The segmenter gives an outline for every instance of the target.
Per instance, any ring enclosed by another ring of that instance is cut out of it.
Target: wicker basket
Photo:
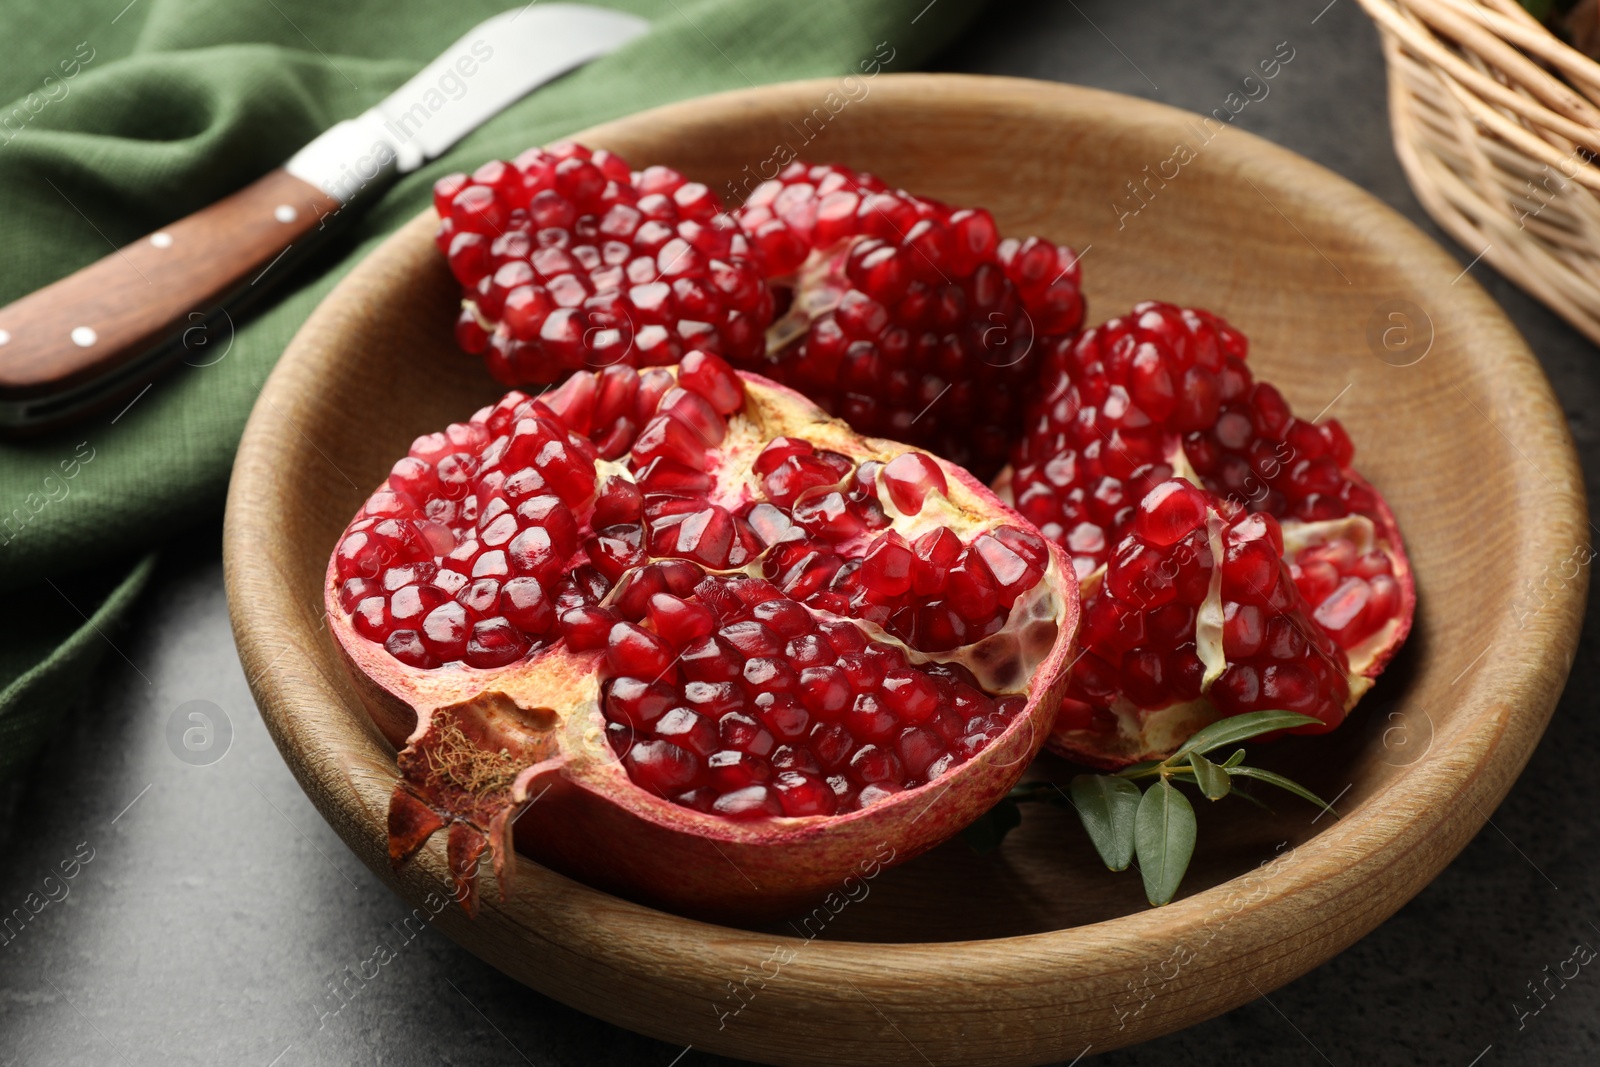
[[[1391,117],[1397,154],[1420,201],[1436,221],[1467,248],[1542,301],[1596,343],[1600,339],[1600,65],[1559,40],[1513,0],[1359,0],[1381,29],[1389,72]]]

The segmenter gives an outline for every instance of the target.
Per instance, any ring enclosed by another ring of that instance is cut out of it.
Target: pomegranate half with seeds
[[[962,469],[912,448],[858,435],[795,393],[694,350],[675,368],[582,370],[539,399],[514,391],[464,422],[418,439],[341,535],[326,572],[330,624],[379,727],[402,752],[390,812],[390,857],[399,864],[446,826],[450,864],[470,909],[480,855],[489,850],[504,891],[513,841],[536,859],[605,889],[687,913],[720,918],[777,914],[817,897],[870,857],[906,860],[959,830],[1005,794],[1046,739],[1064,687],[1079,607],[1070,561]]]
[[[1274,386],[1252,379],[1244,336],[1211,313],[1151,302],[1051,346],[1025,432],[996,486],[1043,534],[1071,552],[1084,597],[1083,650],[1051,739],[1054,750],[1107,768],[1167,755],[1197,729],[1220,717],[1267,709],[1293,710],[1320,720],[1300,732],[1331,731],[1366,691],[1408,635],[1415,607],[1415,587],[1394,517],[1380,495],[1350,466],[1354,447],[1336,419],[1319,424],[1297,418]]]

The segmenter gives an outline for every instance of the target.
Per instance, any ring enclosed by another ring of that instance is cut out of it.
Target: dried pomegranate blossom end
[[[857,810],[942,777],[983,751],[1025,710],[1032,673],[1056,642],[1061,576],[1044,540],[997,507],[975,515],[958,473],[924,454],[861,440],[790,393],[758,410],[747,403],[746,383],[715,355],[695,351],[675,369],[580,371],[538,400],[514,391],[465,422],[420,438],[350,525],[333,554],[337,600],[357,634],[423,675],[495,671],[538,671],[545,656],[585,654],[599,673],[598,707],[608,744],[636,785],[685,807],[736,820],[773,816],[826,816]]]
[[[616,155],[571,144],[528,150],[511,162],[490,161],[470,175],[443,177],[435,186],[435,206],[441,220],[436,242],[465,293],[456,336],[466,352],[483,355],[493,376],[507,385],[552,382],[574,368],[675,365],[686,351],[699,348],[739,360],[760,352],[773,301],[750,257],[747,240],[708,187],[662,166],[634,172]]]
[[[988,478],[1003,464],[1047,338],[1069,333],[1081,324],[1084,308],[1076,253],[1037,239],[1001,241],[993,218],[983,209],[957,209],[886,186],[874,176],[837,166],[795,163],[754,190],[736,215],[785,311],[768,331],[766,357],[739,357],[741,364],[793,386],[861,431],[926,447]]]

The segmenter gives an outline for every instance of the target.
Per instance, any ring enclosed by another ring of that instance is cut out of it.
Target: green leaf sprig
[[[1331,812],[1332,808],[1306,788],[1277,773],[1244,764],[1245,752],[1241,747],[1218,763],[1209,757],[1218,750],[1269,733],[1317,723],[1315,718],[1276,709],[1228,717],[1199,730],[1166,759],[1135,764],[1113,774],[1081,774],[1071,781],[1068,795],[1050,782],[1024,782],[961,835],[978,852],[992,851],[1021,821],[1019,803],[1033,801],[1071,804],[1104,863],[1113,871],[1122,871],[1137,859],[1147,898],[1153,906],[1165,905],[1174,898],[1194,852],[1197,828],[1194,808],[1178,785],[1192,785],[1211,802],[1233,794],[1260,803],[1236,786],[1235,779],[1250,779],[1276,786]],[[1154,780],[1141,791],[1140,781]]]

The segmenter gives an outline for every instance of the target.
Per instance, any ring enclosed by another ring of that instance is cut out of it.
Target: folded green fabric
[[[527,98],[488,123],[445,157],[402,181],[359,221],[335,252],[312,265],[274,305],[242,324],[225,353],[210,352],[165,378],[128,409],[38,441],[0,445],[0,584],[16,606],[0,621],[0,779],[17,772],[70,709],[152,569],[148,554],[176,530],[218,512],[243,422],[272,365],[304,318],[345,271],[387,234],[424,207],[435,178],[642,108],[753,83],[853,73],[875,55],[889,71],[910,70],[951,39],[975,14],[982,0],[807,0],[620,0],[612,4],[653,20],[650,34]],[[144,0],[100,6],[98,17],[24,0],[0,0],[0,40],[12,42],[13,60],[1,66],[0,165],[0,306],[244,185],[282,161],[326,127],[373,104],[506,0],[399,0],[363,4],[284,0],[239,5],[218,0]]]

